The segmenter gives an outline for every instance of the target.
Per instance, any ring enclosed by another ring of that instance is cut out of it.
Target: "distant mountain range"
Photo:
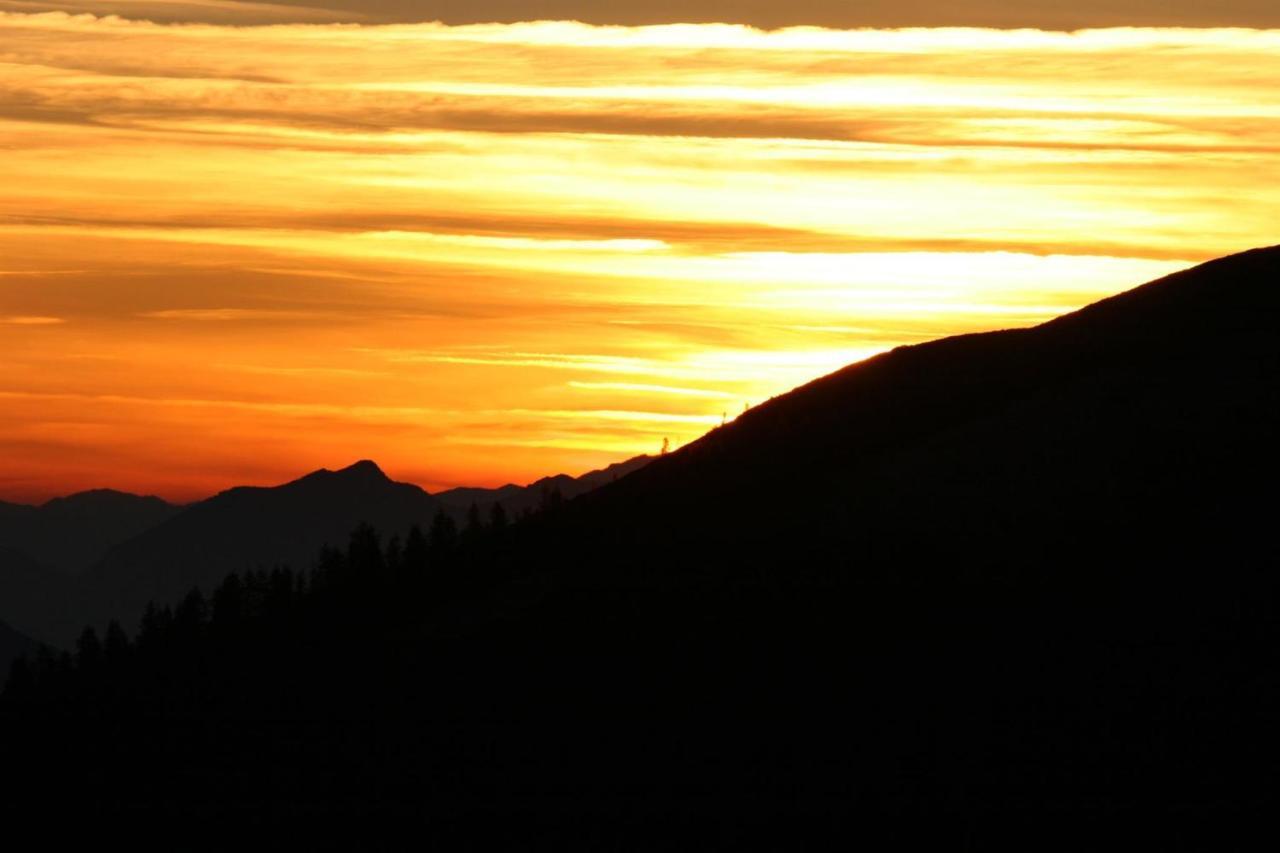
[[[513,519],[557,494],[569,500],[645,465],[651,457],[642,456],[576,477],[558,474],[525,486],[510,484],[495,489],[457,488],[432,495],[417,486],[390,480],[374,462],[366,460],[337,471],[323,469],[277,487],[236,487],[186,506],[109,490],[84,492],[35,506],[0,503],[0,617],[41,640],[67,648],[82,625],[116,617],[131,628],[147,601],[173,602],[197,585],[209,589],[230,572],[286,565],[300,570],[311,566],[323,545],[341,546],[354,526],[364,521],[389,534],[403,535],[415,524],[427,529],[440,510],[462,525],[473,503],[486,514],[498,502]]]
[[[36,562],[69,575],[79,574],[95,562],[111,547],[153,527],[179,512],[181,508],[153,496],[140,496],[101,488],[54,499],[38,506],[0,502],[0,547],[23,552]]]

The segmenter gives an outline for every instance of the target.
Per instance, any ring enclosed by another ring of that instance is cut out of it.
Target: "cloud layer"
[[[85,12],[145,18],[165,22],[260,24],[335,20],[392,23],[440,22],[462,24],[547,20],[573,20],[594,24],[631,26],[676,23],[740,23],[768,29],[802,25],[833,28],[964,27],[1026,28],[1067,30],[1122,26],[1169,27],[1280,27],[1280,7],[1270,0],[1076,0],[1070,3],[1053,0],[805,0],[785,4],[770,0],[596,0],[282,0],[276,4],[227,0],[0,0],[0,10]]]
[[[13,368],[0,383],[0,454],[19,461],[0,472],[0,497],[36,497],[95,483],[192,497],[237,480],[269,481],[317,465],[377,454],[396,474],[428,484],[489,483],[587,467],[690,438],[753,403],[860,356],[939,334],[1034,322],[1200,259],[1274,241],[1275,173],[1280,155],[1280,89],[1272,78],[1280,31],[1120,29],[1067,33],[970,29],[763,32],[738,26],[594,27],[581,24],[182,26],[59,12],[0,15],[0,356]]]

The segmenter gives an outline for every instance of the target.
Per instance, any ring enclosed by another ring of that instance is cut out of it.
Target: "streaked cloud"
[[[369,17],[357,8],[319,8],[298,3],[266,3],[243,0],[0,0],[0,10],[18,13],[54,12],[138,18],[161,22],[198,22],[218,24],[260,24],[353,21],[365,20]]]
[[[566,384],[570,387],[587,391],[615,391],[632,392],[643,395],[662,394],[681,396],[702,397],[713,399],[732,399],[734,395],[718,390],[640,383],[612,382],[592,382],[572,380]]]
[[[55,3],[36,6],[0,0],[0,325],[0,451],[20,469],[2,480],[31,498],[100,483],[189,498],[236,480],[259,482],[368,455],[426,486],[530,480],[688,441],[737,411],[855,359],[942,334],[1030,324],[1208,257],[1272,242],[1280,189],[1263,179],[1280,167],[1280,90],[1272,78],[1280,30],[1131,28],[1087,31],[755,29],[732,25],[628,27],[576,23],[329,25],[330,10],[228,2]],[[368,5],[371,21],[408,11],[409,6]]]
[[[44,316],[16,315],[10,315],[6,316],[0,315],[0,323],[12,325],[36,326],[61,324],[66,321],[61,317]]]
[[[545,20],[576,20],[594,24],[641,25],[645,24],[737,22],[767,28],[805,25],[838,28],[968,26],[1073,30],[1088,27],[1141,26],[1220,26],[1265,27],[1280,26],[1280,12],[1267,0],[1086,0],[1066,4],[1056,0],[858,0],[806,0],[783,4],[766,0],[622,0],[606,3],[595,0],[330,0],[318,11],[311,0],[282,0],[277,4],[207,0],[0,0],[0,6],[21,10],[72,10],[148,17],[154,20],[223,23],[271,23],[333,19],[414,22],[438,20],[451,24]]]
[[[226,322],[233,321],[278,320],[303,320],[311,318],[316,315],[295,311],[278,311],[238,308],[196,308],[191,309],[172,309],[143,312],[140,316],[154,319]]]

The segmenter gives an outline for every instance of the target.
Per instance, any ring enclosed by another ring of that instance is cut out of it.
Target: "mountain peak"
[[[340,484],[370,486],[392,483],[390,479],[374,461],[363,459],[343,468],[336,470],[320,468],[279,488],[303,485],[314,486],[322,483],[332,485]]]
[[[376,462],[368,459],[362,459],[343,469],[339,469],[336,473],[342,474],[366,476],[366,477],[375,476],[384,479],[389,479]]]
[[[373,460],[363,459],[332,473],[334,477],[346,482],[358,483],[366,485],[377,485],[388,484],[393,482]]]

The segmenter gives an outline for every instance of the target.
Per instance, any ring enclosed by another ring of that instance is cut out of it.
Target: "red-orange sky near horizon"
[[[111,16],[0,13],[0,500],[35,501],[100,485],[188,501],[239,483],[272,483],[369,456],[396,478],[434,488],[530,481],[551,472],[576,473],[692,439],[749,406],[845,364],[894,346],[959,332],[1031,324],[1207,258],[1277,241],[1280,151],[1280,30],[1110,29],[1074,33],[972,29],[760,31],[729,25],[630,27],[558,23],[472,25],[165,25]]]

